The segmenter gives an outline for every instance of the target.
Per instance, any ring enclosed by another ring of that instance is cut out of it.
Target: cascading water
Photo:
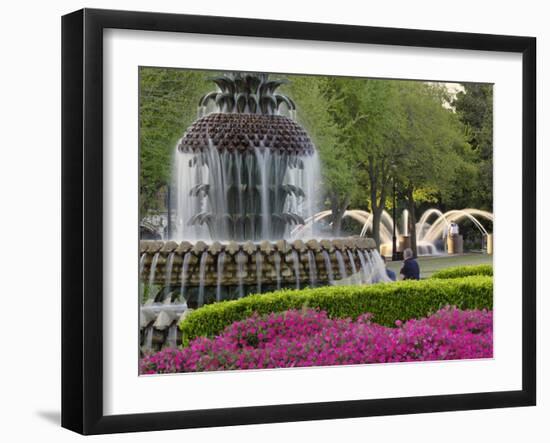
[[[362,251],[358,251],[358,256],[360,260],[363,275],[362,280],[362,282],[367,283],[371,283],[372,281],[371,277],[372,275],[372,270],[369,263],[367,261]]]
[[[281,258],[279,253],[275,253],[273,256],[274,265],[275,271],[276,285],[277,289],[281,289],[281,273],[280,269],[281,265]]]
[[[161,254],[157,253],[153,256],[152,262],[150,267],[150,271],[148,283],[148,300],[154,300],[153,294],[152,294],[155,283],[155,275],[158,262],[160,255]]]
[[[189,224],[187,221],[189,214],[195,214],[202,213],[205,209],[206,201],[201,198],[190,198],[190,196],[197,193],[196,185],[202,183],[208,180],[208,174],[205,166],[198,163],[195,155],[191,153],[180,152],[176,150],[174,163],[175,167],[175,191],[174,196],[176,203],[176,227],[175,238],[182,239],[196,240],[208,238],[208,233],[206,227],[199,224]]]
[[[311,288],[316,286],[317,274],[317,269],[314,252],[310,250],[308,252],[309,278],[310,278],[310,284]]]
[[[260,252],[257,252],[255,257],[256,259],[256,286],[257,293],[261,293],[262,285],[262,260],[263,262],[262,256]]]
[[[182,265],[181,278],[180,300],[185,300],[185,296],[186,284],[188,279],[189,271],[188,273],[190,261],[192,257],[192,254],[188,252],[184,256]]]
[[[151,325],[146,328],[145,331],[142,349],[144,352],[148,352],[152,350],[153,346],[153,335],[154,331],[152,323]]]
[[[244,286],[243,282],[245,270],[244,265],[246,260],[246,256],[241,252],[240,251],[237,255],[237,268],[238,288],[239,298],[242,298],[244,295]]]
[[[223,252],[218,255],[217,266],[217,270],[216,297],[216,301],[221,301],[222,297],[221,292],[223,276],[223,272],[225,257],[225,253]]]
[[[205,276],[206,268],[208,257],[208,253],[206,251],[202,253],[199,266],[199,291],[198,295],[197,306],[200,307],[204,304],[204,294]]]
[[[171,283],[172,274],[173,266],[175,255],[173,252],[169,254],[167,263],[166,267],[165,278],[165,287],[169,287]]]
[[[140,285],[139,288],[139,301],[143,301],[144,290],[144,286],[145,286],[141,277],[142,277],[144,269],[145,261],[147,255],[146,253],[142,253],[140,257],[139,266]]]
[[[409,211],[406,209],[404,209],[402,214],[403,216],[403,226],[402,231],[404,236],[408,236],[409,234]]]
[[[315,152],[306,156],[293,153],[276,153],[261,144],[251,152],[244,152],[219,151],[210,141],[205,151],[194,154],[199,160],[189,160],[191,153],[177,151],[176,159],[175,175],[187,177],[185,189],[176,191],[177,230],[175,240],[229,240],[246,241],[273,240],[290,237],[291,233],[289,226],[293,224],[300,224],[315,213],[315,202],[313,197],[307,198],[302,185],[314,192],[314,183],[319,183],[319,160]],[[313,236],[313,224],[306,232],[302,233],[302,237]],[[201,174],[193,174],[193,169],[201,169]],[[228,165],[221,168],[220,164]]]
[[[345,263],[342,255],[340,251],[336,251],[335,254],[337,260],[340,276],[341,279],[346,279],[347,275]]]
[[[299,270],[300,263],[298,254],[294,249],[291,253],[291,257],[293,264],[294,268],[294,272],[296,289],[300,289],[300,268]]]
[[[332,265],[330,257],[327,251],[323,249],[322,254],[324,259],[326,271],[327,273],[328,281],[331,285],[334,281],[333,273],[332,269]]]
[[[371,281],[376,282],[389,282],[391,281],[386,272],[386,267],[378,251],[373,251],[367,255],[369,261],[372,269],[372,277]]]
[[[269,171],[268,167],[271,163],[271,152],[264,147],[263,144],[259,147],[254,149],[254,153],[260,178],[261,214],[261,238],[269,240],[273,239],[273,232],[271,232],[271,215],[269,198],[271,189],[270,190],[271,183],[269,179]],[[274,169],[277,167],[274,164]]]
[[[352,273],[353,279],[356,284],[361,282],[361,278],[358,275],[357,266],[356,268],[355,260],[353,256],[353,252],[350,250],[348,250],[348,256],[352,270]]]

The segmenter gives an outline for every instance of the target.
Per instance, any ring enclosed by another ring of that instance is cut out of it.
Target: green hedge
[[[282,290],[275,292],[248,296],[238,300],[220,302],[204,306],[185,317],[180,324],[185,343],[198,336],[214,336],[222,332],[226,326],[249,317],[255,312],[265,314],[307,307],[325,310],[331,318],[355,318],[361,314],[368,312],[374,314],[373,321],[388,326],[393,326],[396,320],[405,320],[427,316],[448,304],[463,309],[478,309],[485,308],[492,309],[492,299],[493,285],[492,278],[485,276],[469,277],[445,280],[441,279],[431,279],[416,281],[404,281],[361,286],[336,286],[297,290]]]
[[[492,265],[473,265],[471,266],[459,266],[446,268],[438,271],[432,274],[431,278],[436,279],[450,279],[481,275],[488,276],[493,276],[493,269]]]

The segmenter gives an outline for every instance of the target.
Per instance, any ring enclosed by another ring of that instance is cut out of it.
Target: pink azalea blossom
[[[455,308],[445,308],[428,317],[404,322],[396,321],[396,328],[389,328],[371,322],[372,315],[367,313],[354,320],[348,319],[330,319],[325,312],[310,309],[300,311],[294,310],[262,316],[255,314],[246,320],[233,323],[215,338],[198,337],[183,349],[166,349],[144,357],[140,364],[141,374],[147,374],[245,369],[279,368],[415,361],[491,358],[493,354],[492,311],[482,310],[463,311]]]

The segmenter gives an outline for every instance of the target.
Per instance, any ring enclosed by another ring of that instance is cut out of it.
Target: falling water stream
[[[368,264],[362,251],[358,250],[357,253],[360,260],[363,275],[362,282],[365,283],[369,283],[371,282],[370,277],[371,279],[371,271]]]
[[[167,262],[165,274],[165,286],[166,288],[170,287],[171,283],[173,266],[175,254],[174,252],[173,252],[169,254],[169,256]],[[168,292],[167,295],[164,301],[166,303],[171,303],[170,295]]]
[[[259,171],[261,179],[261,202],[262,216],[261,221],[262,225],[262,238],[269,240],[272,238],[270,230],[271,218],[268,214],[271,214],[269,197],[270,187],[268,172],[268,167],[271,155],[270,150],[263,148],[256,148],[255,151],[257,162],[259,166]]]
[[[390,282],[391,280],[387,275],[386,268],[385,264],[380,255],[377,251],[373,251],[369,254],[367,254],[370,259],[374,274],[376,282]]]
[[[239,298],[242,298],[244,295],[244,286],[243,282],[245,270],[244,265],[246,258],[245,254],[241,251],[240,250],[236,257],[237,264],[238,284],[238,288]]]
[[[152,323],[151,325],[150,325],[146,328],[143,341],[143,344],[142,348],[144,352],[148,352],[152,349],[153,339],[153,335],[154,331]]]
[[[347,275],[345,263],[342,255],[340,251],[337,250],[335,253],[338,265],[341,280],[342,279],[346,279]]]
[[[261,293],[262,285],[262,264],[263,260],[261,252],[257,251],[255,255],[256,261],[256,279],[257,285],[256,283],[257,288],[256,289],[258,294]]]
[[[403,216],[403,224],[402,231],[404,236],[408,236],[409,234],[409,211],[406,209],[404,209],[402,214]]]
[[[208,251],[204,251],[201,255],[199,267],[199,290],[197,302],[197,306],[200,307],[204,305],[205,298],[204,295],[205,275],[207,262],[209,255]]]
[[[182,266],[181,277],[180,300],[186,300],[186,293],[185,293],[188,276],[189,264],[192,257],[192,253],[188,252],[184,255]]]
[[[309,276],[310,280],[310,284],[311,288],[316,286],[317,274],[315,256],[314,252],[311,250],[309,250],[308,253]]]
[[[295,280],[296,289],[300,289],[300,268],[299,270],[300,265],[299,256],[297,252],[298,251],[292,250],[291,255],[293,263],[294,268]]]
[[[225,252],[221,252],[218,256],[217,263],[217,275],[216,296],[216,301],[221,301],[222,297],[221,293],[223,274],[224,265],[225,257]]]
[[[353,256],[353,252],[350,250],[347,251],[352,271],[352,275],[354,283],[358,284],[361,283],[361,279],[356,267],[355,260]]]
[[[281,289],[281,274],[280,270],[281,264],[281,259],[280,255],[278,252],[274,253],[273,258],[276,276],[276,281],[277,289]]]
[[[148,286],[148,300],[154,300],[154,297],[152,296],[153,288],[155,284],[155,273],[160,255],[157,251],[153,257],[150,269],[149,279]]]
[[[323,250],[322,253],[325,262],[325,266],[328,278],[329,283],[333,285],[334,281],[332,266],[329,254],[326,250]]]
[[[139,300],[143,302],[144,286],[142,275],[144,270],[145,259],[147,255],[146,253],[142,253],[140,257],[139,266],[139,278],[140,284],[139,291]]]
[[[200,153],[182,152],[176,148],[174,167],[174,201],[176,217],[174,240],[224,241],[229,240],[246,241],[275,240],[283,238],[289,239],[298,236],[293,234],[291,227],[313,216],[317,209],[316,192],[320,182],[320,162],[317,154],[298,155],[276,151],[262,142],[256,147],[245,152],[221,149],[210,139],[206,148]],[[314,224],[309,224],[299,234],[300,239],[315,237]]]

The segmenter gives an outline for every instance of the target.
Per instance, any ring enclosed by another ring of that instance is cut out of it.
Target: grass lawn
[[[434,272],[444,268],[459,266],[487,264],[492,264],[493,260],[492,255],[477,253],[465,253],[467,254],[453,255],[445,255],[435,256],[419,257],[418,261],[420,268],[421,278],[429,278]],[[401,261],[392,262],[388,261],[387,267],[393,270],[399,278],[399,272],[402,265]]]

